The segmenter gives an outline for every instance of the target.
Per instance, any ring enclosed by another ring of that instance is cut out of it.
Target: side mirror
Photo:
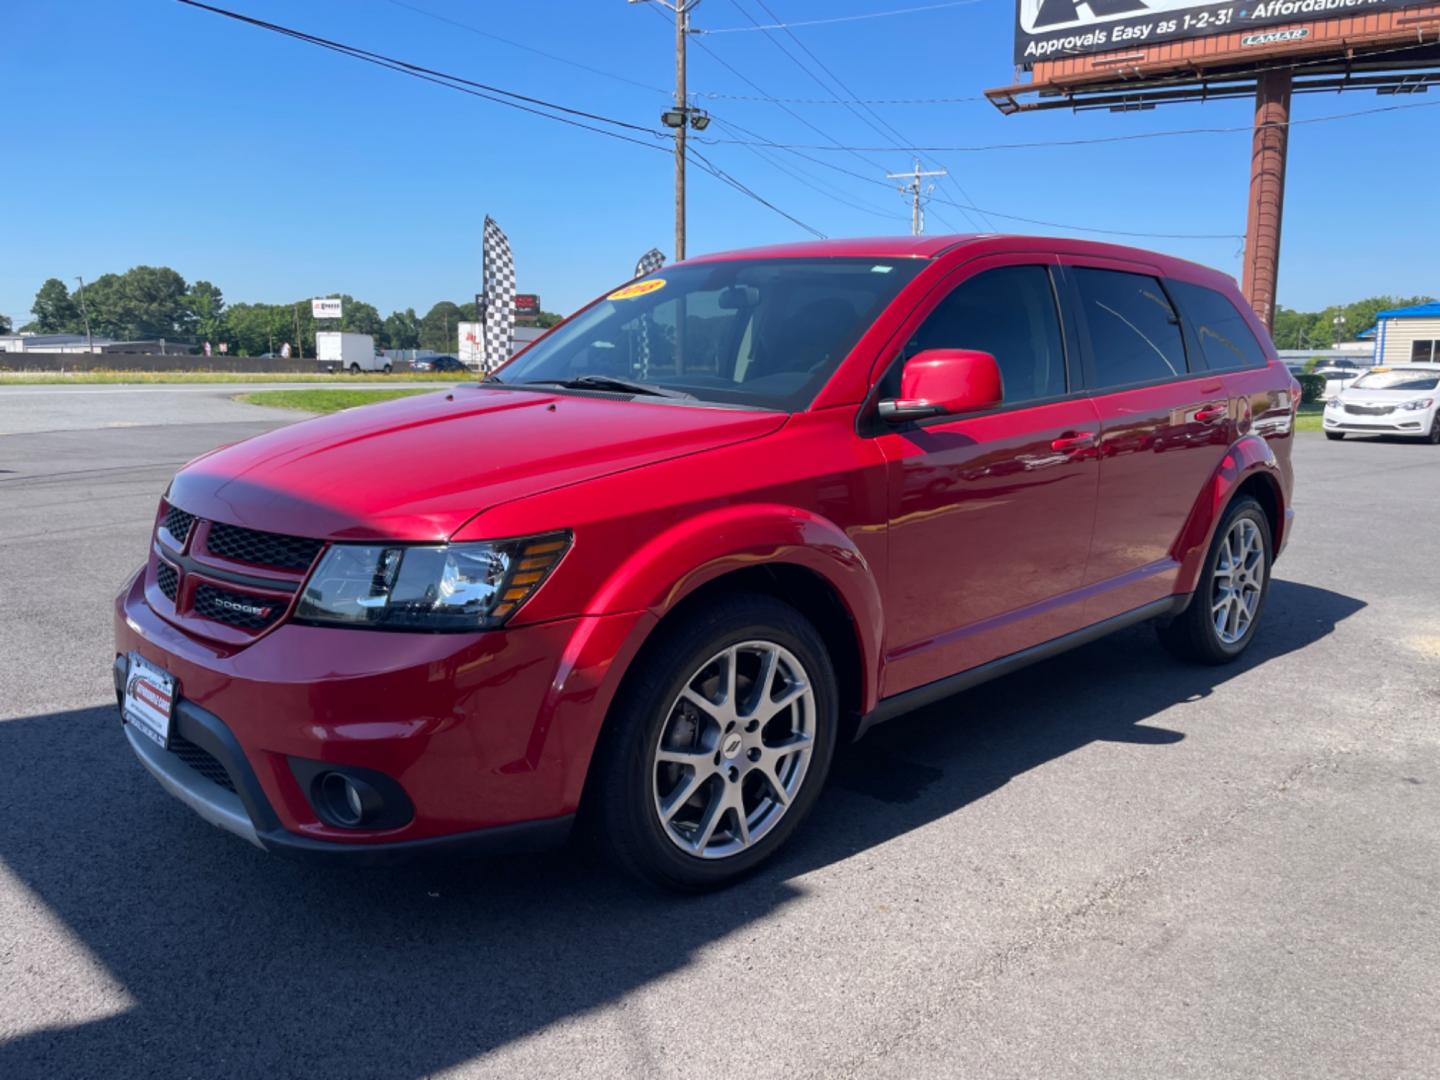
[[[1001,404],[1003,394],[1001,374],[994,356],[983,351],[958,349],[932,349],[920,352],[906,362],[902,372],[900,398],[879,401],[878,409],[880,417],[888,422],[898,423],[938,416],[983,410]]]

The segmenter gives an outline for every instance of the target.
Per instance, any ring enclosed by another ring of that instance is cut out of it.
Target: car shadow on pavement
[[[792,880],[964,809],[1017,776],[1096,741],[1144,742],[1160,750],[1184,736],[1146,723],[1159,712],[1320,639],[1364,604],[1332,591],[1276,580],[1264,630],[1241,662],[1224,668],[1190,667],[1170,660],[1143,626],[883,725],[842,758],[815,815],[827,827],[802,829],[782,856],[751,881],[712,897],[682,898],[650,892],[573,851],[499,861],[425,864],[381,872],[307,866],[260,853],[203,823],[164,794],[129,756],[111,705],[0,722],[0,858],[74,938],[47,944],[54,956],[86,948],[132,1000],[114,1015],[44,1027],[15,1016],[1,1018],[0,1066],[2,1077],[137,1075],[156,1077],[228,1074],[416,1077],[454,1066],[544,1027],[615,1001],[632,990],[684,968],[698,951],[781,908],[801,893]],[[44,951],[6,956],[7,966],[49,992]]]

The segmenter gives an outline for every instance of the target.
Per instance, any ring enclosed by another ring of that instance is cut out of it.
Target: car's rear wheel
[[[1334,441],[1342,441],[1345,437],[1345,432],[1333,432],[1327,431],[1325,434],[1327,439]]]
[[[1171,652],[1184,659],[1212,665],[1234,661],[1248,647],[1256,632],[1268,592],[1273,545],[1268,519],[1256,499],[1243,495],[1230,504],[1212,542],[1196,591],[1184,613],[1157,627],[1160,638]]]
[[[630,675],[612,714],[591,781],[592,796],[587,811],[602,847],[623,867],[661,886],[691,891],[720,887],[755,869],[782,845],[811,809],[828,773],[838,729],[836,679],[822,640],[812,625],[793,608],[773,598],[756,594],[731,597],[696,611],[671,628]]]
[[[352,363],[349,369],[350,374],[353,376],[358,376],[361,370],[358,363]]]
[[[392,366],[389,362],[383,366],[383,374],[388,375],[392,374]]]

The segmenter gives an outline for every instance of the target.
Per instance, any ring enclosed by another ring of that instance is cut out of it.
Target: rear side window
[[[1212,370],[1231,370],[1266,366],[1267,359],[1263,349],[1240,313],[1226,296],[1209,288],[1184,282],[1169,281],[1169,288],[1196,334],[1206,366]]]
[[[1096,390],[1158,381],[1187,374],[1186,356],[1178,318],[1160,282],[1152,276],[1090,268],[1076,268],[1072,270],[1089,337],[1092,357],[1091,388]]]
[[[1064,395],[1067,387],[1065,361],[1055,295],[1048,271],[1042,266],[1012,266],[985,271],[959,284],[922,323],[905,349],[906,358],[926,349],[946,348],[980,350],[994,355],[1001,372],[1005,405]],[[893,369],[894,392],[898,394],[899,366]]]

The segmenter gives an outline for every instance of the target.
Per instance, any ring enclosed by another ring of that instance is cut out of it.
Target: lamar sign
[[[1434,0],[1242,0],[1218,3],[1207,0],[1018,0],[1015,62],[1027,66],[1037,61],[1122,50],[1156,42],[1204,37],[1279,23],[1304,22],[1423,5]]]

